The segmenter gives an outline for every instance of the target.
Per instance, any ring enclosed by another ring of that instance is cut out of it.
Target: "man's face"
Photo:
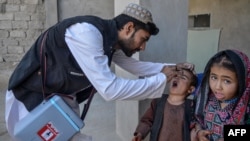
[[[140,29],[136,31],[134,30],[127,35],[126,38],[121,39],[118,41],[118,45],[122,51],[126,54],[126,56],[130,57],[135,53],[141,50],[144,50],[146,46],[146,43],[149,39],[150,35],[147,31]]]

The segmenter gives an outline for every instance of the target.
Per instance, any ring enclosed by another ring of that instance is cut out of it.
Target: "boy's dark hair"
[[[189,85],[196,87],[197,87],[198,83],[198,77],[194,72],[189,69],[185,69],[183,68],[181,69],[187,71],[191,74],[191,78],[190,81],[191,79],[191,84]]]
[[[121,14],[117,16],[113,19],[116,21],[117,29],[120,30],[122,29],[125,24],[129,22],[133,22],[135,26],[135,28],[136,32],[137,30],[142,29],[147,31],[152,35],[157,35],[159,31],[159,30],[155,24],[153,23],[148,22],[147,24],[144,23],[134,18],[124,14]]]
[[[194,86],[196,88],[198,85],[198,79],[197,75],[192,72],[193,71],[187,70],[192,74],[191,81],[191,86]]]
[[[184,71],[182,70],[188,71],[191,75],[191,79],[190,77],[191,82],[190,85],[196,87],[198,86],[198,77],[194,71],[192,71],[189,69],[182,68],[180,71]]]

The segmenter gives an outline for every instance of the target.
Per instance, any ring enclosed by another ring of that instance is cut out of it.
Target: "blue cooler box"
[[[73,135],[80,131],[81,128],[83,128],[84,124],[80,117],[68,106],[60,96],[55,95],[47,101],[42,102],[42,103],[33,110],[25,117],[16,124],[14,131],[14,135],[18,141],[66,141],[70,139]]]

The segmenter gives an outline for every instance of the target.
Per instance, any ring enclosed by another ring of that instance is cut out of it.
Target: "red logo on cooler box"
[[[57,129],[55,127],[51,122],[48,122],[47,124],[40,129],[37,133],[42,140],[45,141],[52,141],[57,137],[59,133]]]

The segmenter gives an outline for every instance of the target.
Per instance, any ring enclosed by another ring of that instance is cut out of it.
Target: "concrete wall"
[[[114,0],[58,0],[58,12],[59,20],[63,20],[62,19],[74,16],[83,15],[94,15],[99,16],[105,18],[113,18],[114,14]]]
[[[248,0],[194,0],[190,0],[189,9],[189,15],[206,14],[210,14],[210,23],[211,29],[221,29],[221,34],[219,44],[219,50],[228,49],[238,49],[244,52],[250,57],[250,48],[249,44],[250,38],[250,1]]]
[[[1,67],[5,68],[5,65],[10,65],[9,67],[13,67],[12,65],[14,65],[20,61],[24,54],[30,47],[33,43],[35,41],[36,37],[40,35],[44,28],[45,18],[45,14],[44,5],[43,1],[39,0],[1,0],[0,3],[0,61]]]
[[[140,0],[141,4],[149,7],[153,14],[153,19],[157,24],[160,30],[159,34],[156,36],[152,36],[149,42],[145,51],[140,53],[140,60],[150,61],[165,62],[171,62],[175,63],[183,61],[186,61],[187,41],[187,24],[188,0],[177,0],[171,1],[167,0],[157,0],[157,2],[153,0]]]

